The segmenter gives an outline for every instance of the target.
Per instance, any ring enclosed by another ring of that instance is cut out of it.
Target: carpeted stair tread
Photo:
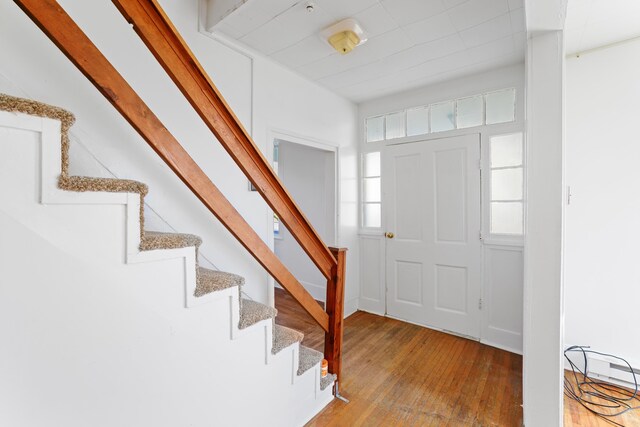
[[[130,193],[137,193],[143,196],[148,193],[148,187],[146,184],[133,180],[109,178],[100,178],[80,176],[60,176],[58,184],[60,188],[68,191],[81,192],[107,192]]]
[[[337,376],[334,374],[330,374],[329,372],[326,377],[322,378],[321,377],[320,386],[320,390],[324,390],[330,385],[337,380]]]
[[[323,358],[323,354],[313,349],[301,345],[299,353],[299,365],[297,373],[298,376],[303,374],[305,372],[321,362]]]
[[[272,354],[276,354],[286,348],[296,343],[297,342],[301,342],[304,337],[304,334],[298,331],[276,324],[273,330],[273,339]]]
[[[236,286],[242,286],[245,282],[244,277],[234,274],[216,270],[212,270],[200,267],[197,269],[197,281],[196,288],[194,292],[194,297],[200,297],[210,293]]]
[[[239,329],[244,329],[263,320],[274,318],[277,314],[277,310],[275,308],[247,299],[242,299],[240,307],[240,314]]]
[[[189,247],[193,246],[197,248],[201,245],[202,241],[200,237],[192,234],[168,233],[145,231],[141,240],[140,249],[142,251],[146,251],[160,249],[173,249]]]
[[[299,365],[297,373],[298,377],[305,372],[320,363],[324,357],[322,353],[313,349],[300,345],[299,356]],[[326,377],[320,379],[320,386],[321,390],[324,390],[338,378],[333,374],[329,373]]]

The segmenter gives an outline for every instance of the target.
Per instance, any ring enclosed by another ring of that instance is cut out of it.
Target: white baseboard
[[[348,301],[345,301],[344,306],[344,317],[345,319],[356,312],[359,309],[358,304],[358,298],[355,298]]]
[[[523,355],[523,353],[521,349],[517,349],[509,346],[494,342],[482,339],[479,341],[483,344],[493,347],[519,355]]]
[[[359,299],[358,306],[359,310],[378,315],[383,316],[385,315],[385,310],[384,306],[385,306],[384,302],[376,301],[365,298],[360,297]]]

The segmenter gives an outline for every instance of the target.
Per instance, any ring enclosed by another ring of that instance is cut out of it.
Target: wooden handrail
[[[112,0],[116,6],[150,50],[208,127],[246,175],[325,277],[329,278],[336,263],[335,258],[301,210],[293,200],[263,154],[241,124],[195,56],[156,0]]]
[[[94,85],[134,128],[185,184],[255,258],[304,308],[325,331],[329,331],[329,316],[290,272],[225,197],[132,88],[64,10],[55,0],[14,0],[21,8]]]

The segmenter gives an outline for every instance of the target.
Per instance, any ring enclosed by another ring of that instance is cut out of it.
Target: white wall
[[[471,133],[481,134],[483,168],[489,171],[489,139],[494,135],[524,131],[524,94],[525,72],[523,63],[482,73],[376,99],[359,105],[359,140],[362,151],[380,151],[386,142],[366,143],[364,133],[365,118],[405,109],[511,87],[516,87],[516,122],[436,133],[394,141],[407,142],[441,138]],[[508,240],[493,238],[488,234],[488,180],[485,176],[483,183],[483,253],[484,262],[482,284],[483,313],[482,342],[518,353],[522,352],[522,331],[523,239]],[[384,269],[386,240],[382,235],[383,230],[361,230],[361,250],[360,269],[361,273],[360,296],[360,309],[380,314],[385,314],[385,274]]]
[[[568,58],[566,72],[567,96],[566,125],[566,180],[571,189],[571,201],[566,214],[565,281],[565,345],[590,345],[594,350],[619,355],[640,367],[640,343],[634,334],[640,298],[640,271],[638,267],[640,232],[640,169],[638,165],[640,154],[637,125],[640,112],[640,40],[630,42]]]
[[[244,250],[172,173],[108,103],[13,2],[3,2],[0,9],[0,91],[33,98],[69,109],[77,115],[78,121],[72,132],[73,140],[79,140],[91,155],[76,158],[96,158],[99,164],[72,165],[72,172],[106,174],[143,181],[149,184],[151,189],[147,202],[162,220],[151,222],[177,231],[197,233],[204,238],[202,254],[220,269],[243,274],[247,279],[246,292],[255,299],[267,302],[269,281],[265,272]],[[343,181],[343,200],[339,245],[350,246],[350,258],[357,254],[354,210],[350,195],[355,184],[356,156],[356,109],[355,105],[257,55],[232,49],[198,31],[198,1],[162,0],[162,5],[260,147],[267,151],[270,130],[281,129],[330,142],[341,148],[341,166]],[[262,238],[271,244],[271,224],[267,207],[258,194],[248,191],[246,179],[200,120],[111,2],[89,2],[77,0],[62,0],[61,4],[141,96]],[[358,278],[357,263],[349,262],[346,295],[357,295]]]
[[[335,240],[335,181],[336,171],[335,152],[322,150],[300,144],[279,140],[279,150],[278,173],[290,193],[304,212],[315,229],[328,245],[333,245]],[[306,254],[288,230],[283,225],[280,230],[280,237],[275,239],[275,252],[285,265],[291,266],[291,271],[316,300],[325,301],[326,295],[326,279]]]

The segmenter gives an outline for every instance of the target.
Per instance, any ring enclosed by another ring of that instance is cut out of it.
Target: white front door
[[[382,158],[383,194],[387,240],[386,260],[387,314],[393,317],[479,339],[481,324],[479,303],[481,294],[481,250],[480,231],[481,227],[480,158],[480,135],[475,134],[462,136],[388,146],[384,149]]]

